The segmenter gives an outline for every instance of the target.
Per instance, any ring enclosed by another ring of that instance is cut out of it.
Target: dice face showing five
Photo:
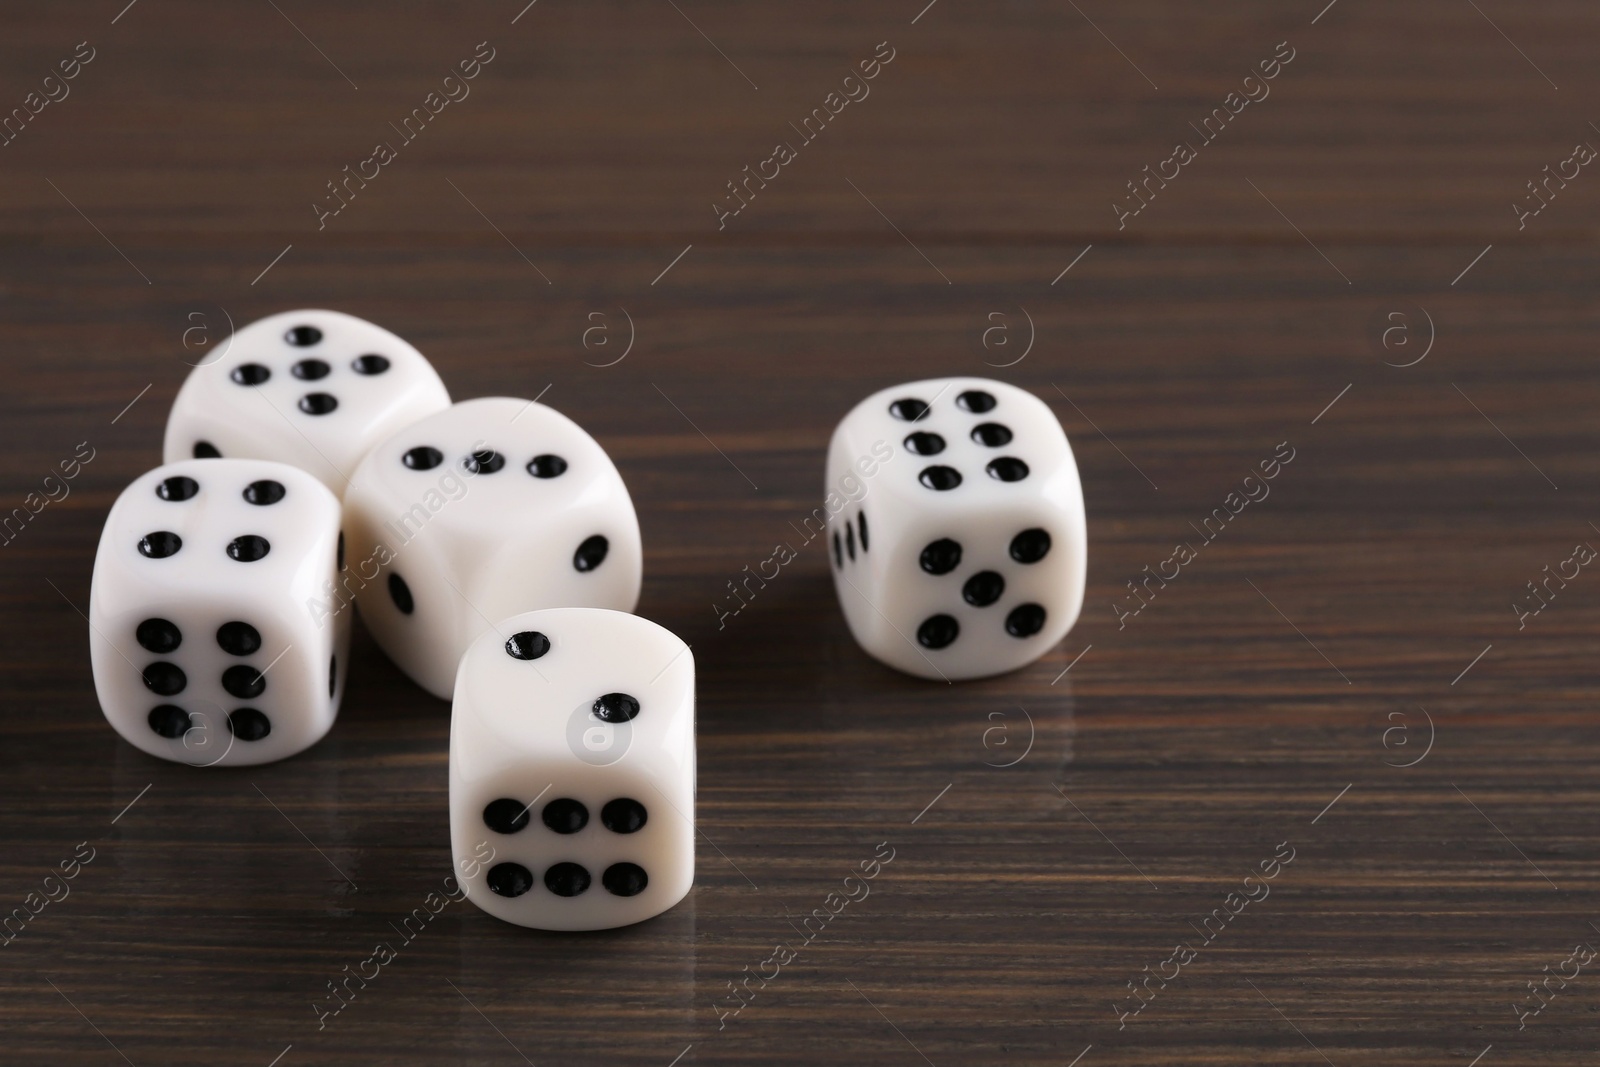
[[[351,561],[345,581],[378,645],[416,682],[440,698],[450,698],[459,659],[471,641],[497,620],[519,612],[548,607],[596,607],[631,611],[638,601],[642,575],[642,553],[637,515],[618,470],[598,443],[572,420],[539,403],[513,398],[484,398],[463,402],[403,430],[374,449],[358,469],[345,499]]]
[[[437,373],[417,349],[391,332],[360,318],[329,310],[297,310],[269,316],[239,329],[218,353],[190,373],[173,404],[165,433],[164,458],[169,464],[187,458],[256,458],[285,462],[311,472],[340,498],[346,493],[347,480],[370,449],[406,425],[446,408],[451,400]]]
[[[321,739],[335,720],[343,687],[350,612],[317,621],[308,607],[337,576],[341,546],[339,501],[314,476],[293,466],[261,460],[184,460],[157,468],[138,478],[121,494],[108,515],[97,552],[89,608],[91,657],[97,694],[106,718],[127,741],[151,755],[199,766],[264,764],[297,753]]]
[[[694,658],[687,645],[663,627],[628,613],[594,608],[559,608],[524,613],[499,622],[473,642],[460,663],[454,691],[449,755],[451,840],[457,871],[470,899],[490,914],[518,925],[551,930],[591,930],[627,925],[659,914],[679,902],[692,887],[694,862],[695,726]]]
[[[1085,509],[1076,463],[1060,423],[1044,403],[1021,388],[982,378],[950,378],[912,382],[875,393],[852,409],[834,432],[827,461],[827,494],[843,506],[829,517],[829,547],[840,604],[855,640],[871,655],[890,666],[920,677],[948,680],[981,677],[1016,669],[1038,658],[1064,636],[1081,611],[1086,579]]]

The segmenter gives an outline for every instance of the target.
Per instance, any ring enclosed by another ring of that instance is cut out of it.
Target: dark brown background
[[[690,0],[628,3],[502,2],[344,5],[99,0],[83,5],[10,5],[0,28],[0,107],[11,108],[84,39],[98,55],[0,156],[0,506],[15,507],[82,440],[97,457],[0,555],[0,913],[16,908],[84,840],[97,858],[0,953],[0,1060],[8,1064],[644,1064],[1071,1064],[1547,1064],[1592,1063],[1600,1037],[1600,974],[1583,973],[1519,1030],[1515,1007],[1581,943],[1600,944],[1596,672],[1600,579],[1586,570],[1519,631],[1513,600],[1596,532],[1595,224],[1600,178],[1586,170],[1520,232],[1510,204],[1581,140],[1599,144],[1594,6],[1569,2],[1016,3],[739,4]],[[157,462],[165,412],[185,373],[184,331],[305,305],[340,308],[393,328],[431,356],[455,396],[537,394],[590,429],[617,459],[639,506],[647,553],[642,611],[692,642],[700,670],[700,847],[696,890],[678,909],[639,927],[591,936],[537,934],[453,904],[322,1031],[311,1007],[447,875],[446,706],[410,686],[359,631],[343,715],[327,741],[282,765],[217,773],[157,762],[118,740],[94,701],[82,616],[99,526],[121,486]],[[1050,401],[1076,446],[1089,507],[1091,562],[1084,618],[1057,650],[1015,675],[949,687],[898,676],[862,655],[845,632],[816,543],[720,631],[713,604],[817,503],[831,425],[863,394],[902,379],[953,373],[998,375]],[[711,201],[885,39],[897,58],[725,231],[717,232]],[[309,204],[484,39],[495,61],[321,233]],[[1110,204],[1285,39],[1297,54],[1271,87],[1120,233]],[[1283,440],[1297,458],[1141,615],[1119,630],[1111,605]],[[1296,860],[1125,1029],[1113,1007],[1285,840]],[[885,840],[893,864],[723,1030],[716,1004]]]

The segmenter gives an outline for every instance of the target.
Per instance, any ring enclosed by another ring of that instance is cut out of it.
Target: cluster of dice
[[[96,690],[107,719],[126,741],[154,756],[198,766],[243,766],[283,759],[314,745],[333,725],[342,698],[354,606],[382,650],[424,690],[452,701],[449,777],[452,854],[468,896],[488,913],[522,926],[566,930],[613,928],[660,914],[683,898],[694,882],[695,666],[686,643],[634,613],[643,574],[639,525],[629,493],[610,457],[582,427],[537,401],[488,397],[453,404],[436,371],[413,346],[381,327],[338,312],[305,309],[264,318],[236,332],[222,353],[190,373],[168,417],[163,465],[134,480],[110,510],[98,549],[91,592],[90,643]],[[826,515],[836,586],[851,633],[872,656],[910,674],[953,681],[1011,670],[1034,660],[1066,634],[1081,609],[1085,576],[1084,510],[1076,466],[1062,429],[1044,403],[1017,387],[976,378],[909,383],[868,397],[839,424],[828,457],[828,481],[861,489]]]

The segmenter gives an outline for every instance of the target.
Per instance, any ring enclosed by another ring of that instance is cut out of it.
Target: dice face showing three
[[[638,601],[642,575],[642,552],[636,512],[619,472],[599,444],[577,424],[545,405],[515,398],[484,398],[463,402],[403,430],[374,449],[358,469],[345,499],[351,566],[345,580],[379,646],[416,682],[440,698],[450,698],[459,659],[471,641],[497,620],[519,612],[548,607],[597,607],[631,611]]]
[[[337,576],[341,546],[339,501],[310,473],[281,463],[238,459],[181,461],[156,468],[137,479],[121,494],[108,515],[97,552],[89,608],[91,657],[97,694],[106,718],[127,741],[151,755],[199,766],[237,766],[275,761],[308,748],[329,730],[338,712],[347,658],[350,611],[317,620],[308,608]]]
[[[298,310],[266,317],[237,330],[220,351],[190,373],[173,404],[166,429],[164,458],[169,464],[187,458],[260,458],[289,463],[311,472],[341,498],[346,491],[347,480],[370,449],[406,425],[446,408],[451,400],[437,373],[417,349],[391,332],[357,317],[329,310]]]
[[[559,608],[524,613],[502,621],[474,641],[461,660],[454,689],[449,756],[451,841],[458,874],[470,899],[490,914],[518,925],[551,930],[591,930],[627,925],[660,914],[684,898],[693,883],[695,775],[695,668],[690,648],[663,627],[625,612],[588,608]]]
[[[981,677],[1016,669],[1038,658],[1064,636],[1081,611],[1086,579],[1085,509],[1076,463],[1061,426],[1045,403],[1019,387],[981,378],[947,378],[906,383],[871,395],[845,416],[833,435],[826,466],[828,499],[843,503],[830,517],[828,536],[836,588],[850,631],[865,651],[886,664],[916,676],[945,680]]]

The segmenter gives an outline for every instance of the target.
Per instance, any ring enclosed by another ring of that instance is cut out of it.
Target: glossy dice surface
[[[592,930],[625,925],[659,914],[683,899],[694,882],[695,670],[692,653],[680,639],[657,624],[623,612],[586,608],[561,608],[525,613],[502,621],[475,641],[460,662],[452,710],[450,753],[451,839],[456,868],[470,899],[490,914],[519,925],[554,930]]]

